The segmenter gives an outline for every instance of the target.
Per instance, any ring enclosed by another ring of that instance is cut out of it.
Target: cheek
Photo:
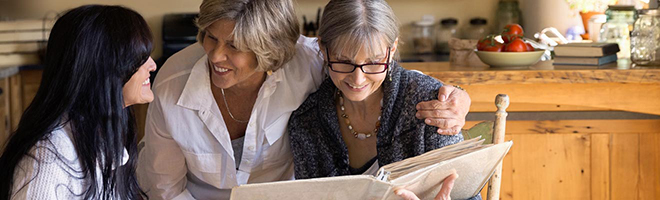
[[[232,61],[236,64],[239,69],[242,69],[246,71],[255,71],[257,67],[258,64],[255,53],[241,52],[237,53],[232,56],[233,57]]]
[[[382,85],[382,84],[386,78],[386,75],[384,74],[382,75],[378,75],[370,77],[369,78],[374,84],[374,89],[377,89],[381,87]]]
[[[332,81],[335,85],[335,86],[339,88],[341,85],[342,80],[346,77],[346,75],[338,73],[336,73],[331,71],[330,70],[329,75]]]

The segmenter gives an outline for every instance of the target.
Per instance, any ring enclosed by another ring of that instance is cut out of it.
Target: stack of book
[[[568,44],[562,44],[554,47],[554,51],[555,55],[554,62],[555,65],[592,65],[596,66],[611,63],[617,61],[617,54],[620,50],[618,44],[614,43],[570,43]]]
[[[54,20],[17,20],[15,21],[0,21],[0,67],[13,67],[25,65],[37,64],[40,62],[38,52],[44,48],[50,32],[50,30],[54,23]]]

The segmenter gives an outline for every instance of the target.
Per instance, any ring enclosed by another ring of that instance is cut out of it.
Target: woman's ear
[[[323,54],[321,55],[325,57],[324,58],[326,57],[324,56],[326,52],[325,51],[324,45],[323,45],[321,41],[321,37],[319,36],[317,36],[316,39],[317,44],[319,47],[319,51]]]
[[[396,55],[396,51],[398,50],[398,44],[399,38],[397,37],[392,45],[392,47],[390,49],[390,62],[392,61],[394,56],[392,55]]]

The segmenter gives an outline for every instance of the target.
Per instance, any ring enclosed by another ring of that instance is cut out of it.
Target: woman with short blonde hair
[[[198,42],[171,56],[157,75],[154,85],[155,100],[149,105],[143,148],[140,154],[138,166],[138,181],[150,199],[228,199],[232,187],[242,184],[293,179],[293,160],[286,128],[290,115],[305,99],[310,93],[317,90],[324,77],[321,54],[315,39],[300,36],[298,22],[295,14],[292,0],[204,0],[200,6]],[[445,116],[432,115],[433,111],[453,108],[440,106],[437,110],[431,102],[421,107],[428,108],[420,115],[436,124],[445,124],[437,119],[458,119],[459,124],[463,123],[470,103],[462,109],[439,113],[462,113]],[[469,99],[465,92],[455,90],[445,94],[451,98]]]
[[[264,71],[274,71],[280,68],[285,63],[292,58],[295,53],[295,41],[300,37],[298,21],[295,14],[292,2],[279,0],[273,1],[263,1],[260,3],[248,0],[227,1],[207,0],[200,5],[200,14],[196,21],[196,23],[199,29],[198,40],[202,42],[208,27],[215,22],[222,19],[230,19],[235,21],[236,25],[232,33],[235,46],[241,51],[251,51],[256,54],[258,65],[257,70]]]

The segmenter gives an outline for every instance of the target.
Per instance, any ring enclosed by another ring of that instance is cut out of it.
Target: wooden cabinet
[[[0,78],[0,150],[2,149],[11,132],[13,132],[16,128],[23,110],[22,105],[21,77],[18,73],[18,68],[5,68],[0,70],[0,75],[5,78]]]
[[[0,126],[0,130],[4,130],[0,136],[0,142],[4,143],[5,138],[9,135],[9,133],[15,130],[23,112],[32,101],[38,91],[43,71],[39,69],[30,69],[28,70],[22,70],[11,77],[0,80],[0,89],[4,89],[4,93],[0,94],[0,113],[6,114],[7,116],[5,125]],[[135,116],[136,114],[138,139],[141,139],[144,134],[144,126],[148,104],[138,105],[133,106]],[[10,88],[12,89],[5,89],[5,87]]]
[[[506,120],[506,140],[513,140],[514,145],[503,161],[501,199],[660,199],[660,118],[644,119],[618,119],[616,115],[607,119]],[[568,112],[615,113],[622,111],[660,115],[660,68],[619,69],[615,66],[555,69],[550,63],[546,62],[525,70],[518,70],[460,67],[453,67],[446,63],[402,63],[405,68],[418,70],[447,83],[459,85],[467,90],[473,102],[470,112],[494,112],[493,100],[497,93],[509,94],[511,104],[507,110],[512,116],[518,113],[564,113]],[[465,127],[470,127],[477,123],[469,121]]]

